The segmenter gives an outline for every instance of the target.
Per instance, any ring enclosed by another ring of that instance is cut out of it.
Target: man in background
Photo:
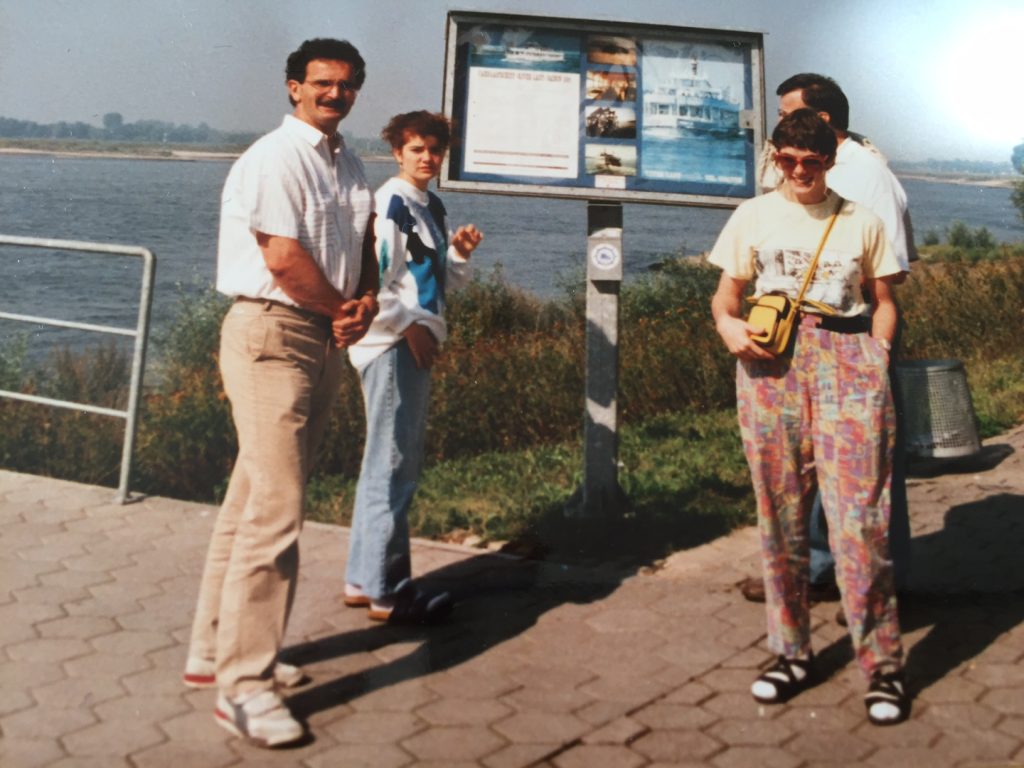
[[[843,197],[868,208],[882,220],[886,234],[904,274],[897,282],[904,281],[911,261],[917,259],[905,191],[888,166],[884,155],[866,138],[849,130],[849,102],[839,85],[829,77],[812,73],[801,73],[788,78],[777,89],[780,118],[800,108],[813,108],[835,132],[838,143],[835,163],[826,176],[828,187]],[[897,589],[905,588],[909,576],[910,532],[906,494],[905,453],[902,435],[902,413],[894,368],[900,332],[898,328],[890,359],[890,374],[898,419],[897,438],[891,494],[891,512],[889,540]],[[835,560],[829,548],[827,527],[819,493],[816,499],[810,522],[810,581],[808,595],[813,602],[835,600],[839,597],[835,579]],[[775,149],[767,142],[759,162],[759,180],[763,190],[774,189],[780,181],[772,160]],[[763,603],[765,596],[763,579],[751,577],[740,584],[741,592],[749,600]]]
[[[371,222],[373,199],[361,162],[345,146],[337,127],[352,107],[365,78],[365,62],[351,43],[330,39],[306,40],[287,60],[286,85],[293,110],[280,127],[255,142],[231,168],[223,190],[218,251],[217,290],[235,298],[221,328],[220,367],[238,436],[239,452],[213,532],[200,589],[184,680],[189,687],[218,687],[215,722],[260,747],[274,747],[302,739],[305,729],[286,708],[279,690],[303,682],[302,671],[277,660],[296,587],[305,484],[339,386],[344,359],[343,349],[364,336],[377,309]]]

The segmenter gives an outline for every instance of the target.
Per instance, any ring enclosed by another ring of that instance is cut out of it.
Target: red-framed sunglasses
[[[824,171],[826,168],[827,159],[816,155],[807,156],[800,158],[788,154],[776,153],[774,157],[775,164],[785,173],[792,173],[798,166],[802,166],[808,173],[818,173]]]

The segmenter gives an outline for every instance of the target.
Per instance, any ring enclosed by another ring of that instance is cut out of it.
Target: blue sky
[[[1017,93],[1022,65],[1019,47],[1024,39],[1024,0],[716,0],[545,0],[288,0],[0,0],[0,116],[45,122],[81,120],[99,125],[104,112],[121,112],[127,121],[153,119],[196,124],[203,121],[219,129],[261,131],[274,127],[288,109],[283,82],[284,59],[304,38],[320,36],[346,37],[359,47],[368,63],[368,80],[343,130],[356,135],[374,135],[391,114],[415,108],[441,108],[445,18],[448,10],[474,10],[765,32],[765,76],[769,131],[774,124],[774,89],[783,78],[800,71],[816,71],[835,77],[851,99],[851,127],[872,137],[890,157],[913,160],[937,156],[1006,161],[1014,145],[1024,140],[1024,101]]]

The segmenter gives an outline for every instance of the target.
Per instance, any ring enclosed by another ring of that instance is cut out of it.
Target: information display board
[[[453,122],[452,146],[439,180],[440,189],[559,197],[731,207],[756,194],[756,161],[765,136],[762,35],[757,33],[541,17],[451,11],[448,17],[443,109]]]

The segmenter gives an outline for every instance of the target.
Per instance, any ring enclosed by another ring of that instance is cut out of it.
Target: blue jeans
[[[366,411],[367,433],[360,474],[357,486],[346,574],[346,583],[359,587],[367,596],[378,600],[393,594],[399,583],[411,576],[408,512],[417,483],[423,460],[427,410],[430,390],[430,370],[417,368],[407,344],[402,340],[366,366],[360,373]]]

